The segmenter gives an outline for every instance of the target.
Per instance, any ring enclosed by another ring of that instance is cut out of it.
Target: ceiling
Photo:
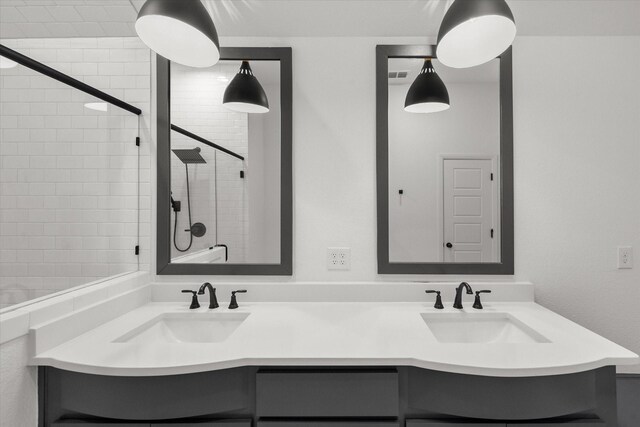
[[[435,36],[444,12],[452,0],[203,0],[213,16],[220,36],[301,37],[328,36],[396,37]],[[0,38],[135,36],[134,23],[137,11],[145,0],[0,0]],[[508,0],[515,16],[520,35],[576,35],[580,36],[611,35],[640,35],[640,0]]]
[[[437,60],[433,59],[433,65],[437,73],[446,84],[453,83],[492,83],[497,84],[499,81],[500,70],[499,69],[499,59],[495,59],[479,66],[463,69],[457,69],[446,67]],[[391,58],[388,62],[389,72],[407,71],[407,77],[403,79],[389,79],[389,85],[408,85],[412,83],[422,68],[424,60],[415,58]]]
[[[225,78],[220,82],[225,85],[236,75],[240,68],[241,61],[229,60],[222,60],[213,66],[208,68],[194,68],[174,63],[172,63],[172,67],[178,68],[180,73],[201,73],[206,72],[213,79]],[[262,85],[279,85],[280,79],[280,65],[279,61],[266,61],[252,60],[250,64],[253,73]]]

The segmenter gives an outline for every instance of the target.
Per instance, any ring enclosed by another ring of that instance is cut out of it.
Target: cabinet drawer
[[[506,427],[505,423],[477,422],[471,420],[466,422],[457,421],[435,420],[406,420],[406,427]]]
[[[150,427],[251,427],[253,421],[249,420],[218,420],[214,421],[202,420],[201,421],[181,422],[156,423],[152,423]]]
[[[95,375],[51,369],[47,373],[47,382],[49,389],[56,392],[50,394],[49,399],[54,400],[67,414],[76,413],[103,419],[126,420],[133,425],[137,422],[148,425],[156,420],[174,420],[200,416],[205,417],[246,409],[251,403],[249,388],[249,373],[242,369],[235,369],[178,375],[138,377],[126,377]]]
[[[573,420],[550,422],[532,422],[512,423],[508,423],[506,427],[605,427],[606,423],[602,420],[598,419],[580,419],[578,420]]]
[[[399,400],[398,376],[395,369],[387,370],[304,370],[288,371],[264,370],[257,373],[256,387],[257,415],[261,417],[392,417],[398,416]]]
[[[494,377],[467,375],[409,368],[408,383],[408,403],[411,408],[427,412],[481,420],[491,420],[507,422],[551,419],[581,413],[591,413],[598,406],[595,370],[564,375],[529,377]]]
[[[398,422],[382,421],[308,421],[258,421],[258,427],[399,427]]]
[[[124,422],[120,421],[106,422],[98,422],[82,420],[73,420],[69,420],[59,421],[52,423],[53,427],[150,427],[149,423]]]

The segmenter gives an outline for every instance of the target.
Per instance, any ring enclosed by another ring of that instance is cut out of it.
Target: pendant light
[[[192,67],[209,67],[217,63],[220,57],[218,35],[211,16],[200,0],[147,0],[141,8],[135,24],[136,31],[141,40],[153,51],[173,62]]]
[[[467,68],[483,64],[495,58],[505,51],[513,42],[516,35],[516,27],[513,15],[505,0],[455,0],[444,16],[438,35],[437,57],[444,65],[454,68]]]
[[[239,71],[227,87],[224,93],[223,100],[223,105],[229,109],[237,112],[254,113],[267,113],[269,110],[269,105],[266,93],[253,73],[248,61],[243,61]]]
[[[419,74],[410,87],[405,100],[405,111],[413,113],[430,113],[443,111],[450,108],[449,97],[447,89],[445,85],[434,69],[431,58],[426,58],[423,66]]]

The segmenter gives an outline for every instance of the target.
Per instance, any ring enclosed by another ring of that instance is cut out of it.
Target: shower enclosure
[[[172,228],[172,262],[181,263],[215,263],[228,262],[230,257],[237,259],[244,256],[245,242],[237,239],[238,234],[244,239],[246,221],[242,221],[242,215],[244,211],[245,189],[244,179],[245,167],[243,156],[173,124],[171,128],[174,142],[172,150],[172,176],[171,207],[174,218]],[[228,206],[231,202],[236,212],[229,212]],[[229,222],[234,222],[235,227],[229,227]]]
[[[149,189],[149,166],[148,147],[144,142],[148,125],[142,114],[142,108],[148,109],[150,98],[150,52],[135,39],[22,39],[4,40],[0,46],[0,162],[0,309],[11,310],[38,298],[137,270],[148,263]],[[132,55],[137,59],[128,66],[136,66],[137,77],[124,78],[125,58]],[[121,58],[123,62],[109,62],[109,58]]]

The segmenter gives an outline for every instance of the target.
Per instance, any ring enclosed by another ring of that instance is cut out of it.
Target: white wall
[[[1,89],[0,94],[1,137],[0,146],[0,308],[113,275],[137,270],[139,260],[133,251],[138,239],[138,220],[141,220],[141,243],[144,268],[148,268],[149,245],[149,124],[147,115],[143,115],[139,124],[137,116],[111,105],[106,113],[86,109],[83,104],[99,100],[22,66],[0,70]],[[6,40],[1,41],[22,53],[139,107],[148,115],[150,106],[150,52],[138,38],[121,38],[105,39],[88,38],[84,39],[40,39]],[[140,166],[135,141],[140,126],[142,140]],[[138,216],[138,190],[144,211]]]
[[[280,163],[281,145],[280,84],[262,84],[269,101],[270,110],[268,114],[248,114],[249,148],[250,158],[248,162],[246,176],[248,187],[248,227],[247,262],[256,263],[280,263]]]
[[[500,135],[499,88],[497,82],[452,83],[445,81],[451,99],[451,108],[445,112],[430,114],[413,114],[404,111],[404,101],[410,85],[389,85],[389,96],[389,256],[391,262],[442,262],[443,211],[442,200],[442,156],[463,155],[497,159],[500,147]],[[399,196],[400,188],[405,192]]]
[[[537,300],[547,307],[640,354],[640,179],[640,37],[528,37],[517,39],[514,51],[514,62],[516,275],[535,282]],[[634,246],[636,258],[635,269],[616,270],[617,246]],[[640,372],[640,367],[624,367],[625,371]]]

